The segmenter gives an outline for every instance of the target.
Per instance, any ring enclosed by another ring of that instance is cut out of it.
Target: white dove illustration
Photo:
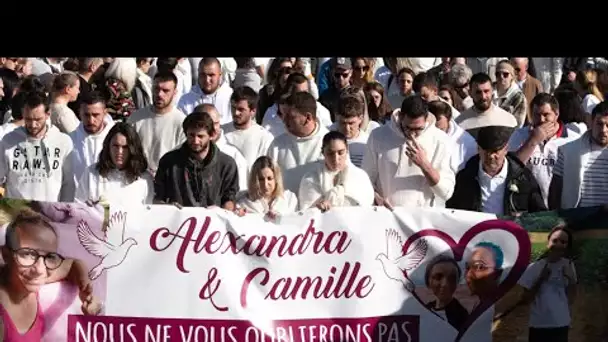
[[[412,293],[414,289],[414,285],[403,273],[416,268],[423,260],[427,253],[428,245],[425,239],[419,239],[413,248],[410,248],[410,251],[404,254],[402,250],[403,248],[403,242],[401,236],[394,229],[386,230],[387,249],[386,254],[382,253],[376,257],[382,264],[385,274],[390,278],[397,281],[402,282],[406,289]]]
[[[106,270],[114,267],[122,263],[131,247],[138,244],[133,238],[124,239],[124,233],[127,213],[117,212],[110,217],[108,226],[105,232],[104,239],[101,239],[92,232],[86,221],[82,220],[77,224],[77,232],[79,240],[85,249],[91,254],[100,258],[100,262],[89,272],[89,279],[94,280],[97,278]]]

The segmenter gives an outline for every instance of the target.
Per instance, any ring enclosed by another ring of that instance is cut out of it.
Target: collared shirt
[[[503,166],[500,172],[494,177],[489,176],[483,169],[481,162],[479,163],[478,179],[481,192],[481,202],[482,212],[487,213],[492,213],[498,215],[504,215],[504,197],[506,182],[508,171],[508,160],[505,158]]]

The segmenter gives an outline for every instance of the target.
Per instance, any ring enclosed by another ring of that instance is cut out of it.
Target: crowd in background
[[[340,57],[326,58],[215,58],[150,58],[18,58],[4,57],[0,59],[0,112],[5,122],[0,128],[0,173],[5,197],[44,201],[82,202],[92,205],[102,202],[129,204],[164,203],[180,206],[219,207],[241,215],[257,213],[270,220],[295,211],[317,208],[323,212],[339,206],[364,206],[450,208],[506,215],[557,209],[596,206],[608,203],[608,104],[604,98],[608,92],[607,60],[603,58],[459,57],[415,58]],[[569,318],[563,318],[559,324],[569,324]]]

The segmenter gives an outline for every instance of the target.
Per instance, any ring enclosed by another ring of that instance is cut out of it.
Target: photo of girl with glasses
[[[526,302],[531,303],[529,323],[529,342],[539,341],[567,342],[571,319],[571,310],[575,295],[577,277],[574,264],[571,258],[573,240],[571,232],[563,225],[558,225],[551,230],[548,235],[547,250],[537,261],[529,265],[526,271],[518,283],[525,289],[524,298]]]
[[[2,319],[0,341],[40,341],[45,331],[45,317],[53,314],[50,309],[43,312],[40,302],[39,291],[43,285],[66,280],[78,286],[82,303],[82,312],[86,315],[98,315],[101,310],[101,303],[92,295],[93,290],[88,278],[86,269],[81,262],[67,259],[57,253],[58,243],[57,233],[49,221],[42,215],[28,208],[20,210],[7,227],[5,244],[1,248],[2,257],[5,263],[0,269],[0,315]]]

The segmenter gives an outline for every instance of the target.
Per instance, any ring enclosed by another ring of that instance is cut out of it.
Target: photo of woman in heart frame
[[[426,287],[432,291],[435,299],[426,303],[426,307],[433,313],[449,323],[457,330],[461,329],[469,316],[469,312],[465,308],[455,296],[455,293],[462,277],[462,271],[454,258],[449,256],[439,255],[430,261],[427,266],[425,272],[425,281]]]

